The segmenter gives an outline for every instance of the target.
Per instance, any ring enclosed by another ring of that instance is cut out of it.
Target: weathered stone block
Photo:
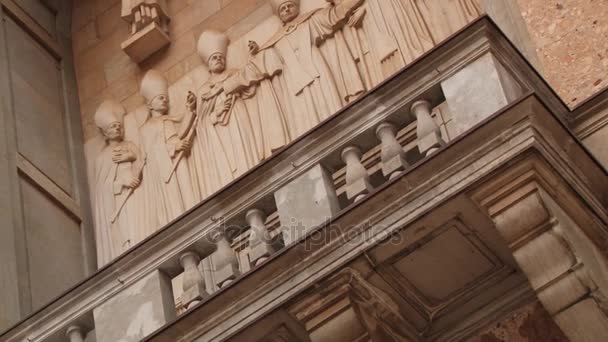
[[[454,132],[449,132],[450,136],[454,137],[464,132],[507,105],[523,93],[521,87],[517,82],[492,54],[487,53],[442,82],[442,88],[449,108],[454,118]]]
[[[316,165],[307,172],[294,180],[276,192],[275,193],[275,198],[282,228],[285,245],[288,245],[305,235],[308,231],[322,223],[339,212],[340,207],[331,176],[321,165]]]
[[[176,315],[170,279],[163,272],[155,271],[93,310],[97,342],[135,342],[140,341],[146,336],[173,319]]]
[[[170,43],[170,38],[162,29],[159,25],[153,22],[132,36],[121,44],[121,47],[125,53],[131,57],[135,62],[141,62],[152,54]]]

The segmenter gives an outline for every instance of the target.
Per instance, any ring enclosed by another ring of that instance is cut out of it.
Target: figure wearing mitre
[[[347,44],[342,40],[331,39],[348,21],[364,0],[345,0],[335,5],[331,1],[326,8],[320,8],[300,14],[300,0],[271,0],[272,9],[282,22],[282,27],[260,49],[260,54],[269,49],[275,49],[284,62],[285,67],[281,76],[285,96],[284,103],[288,116],[288,124],[292,137],[297,137],[343,107],[347,103],[362,93],[365,89],[354,57]]]
[[[133,192],[140,185],[142,172],[145,162],[145,156],[134,143],[124,140],[124,129],[123,118],[126,110],[117,102],[108,100],[103,102],[98,109],[94,117],[95,123],[104,137],[105,145],[95,160],[93,186],[93,202],[98,258],[98,265],[102,266],[132,246],[135,242],[132,229],[139,224],[139,207],[132,197]]]
[[[140,92],[146,102],[146,108],[128,117],[127,132],[127,137],[133,136],[132,140],[137,143],[147,156],[146,166],[143,171],[143,179],[141,193],[141,200],[145,202],[145,218],[146,222],[138,226],[138,242],[146,237],[199,202],[201,198],[195,180],[191,175],[187,163],[177,161],[181,155],[189,153],[192,142],[179,133],[180,121],[181,117],[169,115],[169,105],[168,82],[162,74],[155,70],[150,70],[144,76],[141,83]]]
[[[122,0],[122,4],[121,17],[131,25],[131,34],[134,34],[150,23],[155,22],[166,32],[168,32],[168,25],[170,18],[168,14],[168,8],[165,0]]]
[[[198,90],[200,101],[197,112],[196,136],[190,161],[191,169],[195,170],[204,196],[210,195],[258,163],[264,156],[260,146],[263,142],[259,133],[252,125],[252,121],[256,122],[256,129],[259,129],[259,119],[252,120],[251,114],[244,102],[245,99],[250,100],[255,93],[255,87],[264,80],[262,73],[257,73],[253,64],[246,69],[230,70],[226,68],[226,54],[229,41],[227,35],[214,31],[204,31],[199,38],[197,49],[199,54],[209,71],[209,78]],[[279,112],[276,107],[262,105],[268,115]],[[249,104],[255,115],[259,115],[259,106]],[[282,124],[278,122],[266,122],[270,126]],[[284,137],[282,143],[286,144]]]

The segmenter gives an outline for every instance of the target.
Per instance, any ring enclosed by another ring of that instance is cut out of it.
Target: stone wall
[[[604,0],[517,0],[533,41],[537,48],[537,52],[542,64],[545,78],[569,106],[575,106],[599,91],[608,86],[608,2]]]

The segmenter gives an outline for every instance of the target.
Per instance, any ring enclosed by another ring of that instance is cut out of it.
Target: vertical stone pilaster
[[[109,300],[95,308],[93,312],[95,324],[97,342],[137,342],[175,318],[176,314],[170,278],[158,270],[157,270],[127,288]]]
[[[332,179],[331,175],[319,164],[274,193],[281,224],[284,241],[286,246],[302,237],[309,231],[335,215],[340,211],[340,207]]]
[[[486,53],[445,80],[441,84],[448,106],[454,118],[454,131],[449,133],[451,137],[456,137],[507,105],[523,93],[521,87],[516,81],[491,53]]]
[[[608,290],[606,266],[607,261],[593,242],[589,239],[575,222],[540,185],[534,182],[530,182],[511,190],[502,198],[495,200],[486,207],[498,230],[508,244],[518,265],[526,276],[544,306],[571,341],[601,341],[608,340],[608,319],[605,294]]]

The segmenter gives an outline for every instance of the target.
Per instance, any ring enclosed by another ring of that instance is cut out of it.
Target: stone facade
[[[574,110],[565,106],[507,39],[530,57],[530,47],[512,3],[502,7],[474,0],[343,0],[197,1],[125,0],[76,2],[73,20],[74,49],[88,156],[99,271],[1,335],[1,341],[73,342],[158,341],[305,341],[309,342],[394,341],[603,341],[608,339],[608,255],[608,209],[605,138],[608,125],[608,91]],[[568,34],[537,49],[545,56],[530,62],[552,75],[563,63],[547,57],[553,45],[570,39]],[[486,17],[478,19],[483,7],[505,28],[505,37]],[[535,9],[524,12],[529,27],[536,26]],[[582,80],[600,71],[585,69]],[[594,91],[586,82],[581,94]],[[532,39],[548,39],[538,31]]]

